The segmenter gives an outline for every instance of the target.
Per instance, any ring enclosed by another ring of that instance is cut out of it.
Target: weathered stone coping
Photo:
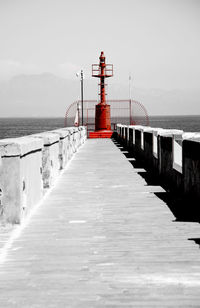
[[[42,140],[36,139],[32,137],[29,136],[27,137],[13,138],[0,140],[0,153],[1,157],[24,156],[34,151],[41,150],[43,146],[43,144]]]
[[[200,142],[200,133],[198,132],[190,132],[186,133],[183,133],[182,135],[182,139],[185,140],[191,140],[195,142]]]
[[[69,130],[62,129],[59,129],[51,131],[52,134],[58,134],[60,138],[60,139],[64,139],[69,136],[70,133]]]
[[[31,137],[36,138],[40,138],[42,141],[44,146],[49,146],[55,143],[58,143],[60,139],[59,136],[59,134],[57,134],[49,132],[45,132],[43,133],[31,135]]]

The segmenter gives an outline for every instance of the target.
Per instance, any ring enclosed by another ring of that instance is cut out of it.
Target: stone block
[[[42,174],[42,149],[43,145],[42,141],[33,138],[29,137],[24,137],[12,139],[8,139],[0,140],[0,153],[1,157],[0,172],[0,190],[1,194],[0,203],[0,215],[2,220],[11,223],[20,223],[24,216],[26,216],[33,206],[39,202],[43,195]]]
[[[43,141],[42,160],[42,170],[43,186],[45,189],[51,187],[53,184],[59,173],[60,168],[59,153],[59,141],[60,139],[58,134],[53,133],[49,132],[44,132],[46,133],[43,133],[31,135],[33,137],[39,139]]]
[[[60,129],[56,129],[58,130],[51,131],[51,133],[56,134],[59,136],[59,158],[60,170],[62,170],[66,165],[69,160],[69,132],[66,130]]]
[[[184,188],[184,192],[185,194],[190,196],[191,198],[200,199],[200,134],[196,133],[192,134],[188,134],[184,134],[183,137],[183,141],[182,145],[183,149],[183,168]]]

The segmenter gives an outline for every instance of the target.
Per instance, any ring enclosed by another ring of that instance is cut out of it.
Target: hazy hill
[[[79,80],[69,80],[61,78],[49,73],[46,73],[38,75],[19,75],[13,78],[9,81],[0,83],[0,95],[1,117],[46,117],[59,116],[64,117],[67,107],[73,102],[80,99],[80,84]],[[132,89],[133,97],[141,102],[146,108],[150,115],[159,115],[200,114],[200,90],[175,90],[171,91],[156,89],[137,89]],[[108,92],[108,98],[113,99],[120,99],[121,98],[128,99],[128,85],[123,85],[117,84],[113,81],[109,81]],[[84,80],[84,99],[97,99],[97,80],[91,78],[91,80]]]

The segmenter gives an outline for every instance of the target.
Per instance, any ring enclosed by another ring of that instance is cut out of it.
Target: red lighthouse
[[[99,58],[99,64],[93,64],[92,67],[92,77],[96,77],[100,79],[100,85],[99,83],[100,89],[100,100],[99,104],[96,105],[95,120],[95,132],[91,132],[90,135],[91,138],[110,138],[112,134],[111,128],[110,111],[110,105],[106,104],[106,93],[105,89],[106,85],[105,83],[105,79],[113,76],[113,65],[111,64],[106,64],[104,53],[102,50],[100,57]]]

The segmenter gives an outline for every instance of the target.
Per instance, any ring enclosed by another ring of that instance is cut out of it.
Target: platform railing
[[[117,127],[117,134],[119,139],[135,156],[144,161],[145,166],[162,178],[163,181],[173,190],[181,192],[189,197],[200,200],[200,133],[185,133],[181,130],[156,128],[141,126],[130,126],[118,124]]]
[[[4,139],[0,140],[0,220],[4,222],[15,223],[20,223],[23,219],[31,210],[37,204],[41,201],[44,195],[54,184],[60,173],[66,166],[79,147],[86,141],[87,136],[86,127],[69,127],[47,132],[16,138]]]

